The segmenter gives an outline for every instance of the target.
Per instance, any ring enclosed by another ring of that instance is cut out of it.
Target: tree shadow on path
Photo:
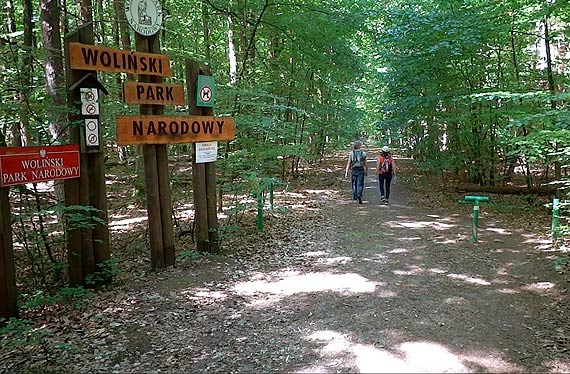
[[[320,263],[327,263],[326,258],[342,258],[345,262],[330,265],[327,272],[356,274],[376,286],[374,291],[345,296],[345,307],[322,317],[321,327],[303,338],[315,345],[320,357],[314,364],[302,368],[301,372],[315,372],[343,370],[365,372],[556,372],[570,370],[567,341],[563,341],[568,331],[564,317],[568,310],[565,301],[566,286],[537,254],[536,245],[541,239],[488,218],[480,222],[479,243],[470,243],[470,216],[428,210],[408,205],[406,191],[394,186],[390,206],[380,204],[374,179],[369,176],[363,205],[359,205],[349,199],[349,193],[339,202],[338,221],[344,223],[341,233],[343,239],[338,247],[323,255]]]

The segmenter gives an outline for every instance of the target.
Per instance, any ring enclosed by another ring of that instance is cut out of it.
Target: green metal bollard
[[[477,234],[478,222],[480,206],[480,202],[488,202],[490,197],[482,196],[465,196],[464,200],[468,202],[473,202],[473,210],[472,233],[472,242],[475,243],[478,241]]]
[[[257,208],[258,212],[257,217],[257,231],[262,233],[263,229],[263,195],[260,191],[257,196]]]
[[[274,181],[272,178],[269,185],[269,204],[270,204],[269,208],[272,213],[273,211],[274,193]]]
[[[552,225],[552,242],[556,242],[558,235],[559,219],[560,201],[558,198],[554,198],[553,200],[553,204]]]

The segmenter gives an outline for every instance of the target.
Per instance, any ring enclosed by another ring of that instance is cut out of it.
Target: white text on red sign
[[[0,185],[6,186],[40,182],[61,179],[76,178],[80,176],[79,157],[79,145],[65,145],[63,146],[29,147],[7,148],[0,149]]]

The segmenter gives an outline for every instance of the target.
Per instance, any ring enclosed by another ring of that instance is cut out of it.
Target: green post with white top
[[[560,211],[560,201],[558,198],[554,198],[553,200],[552,227],[552,241],[555,242],[558,238],[559,217]]]
[[[482,196],[465,196],[464,201],[473,203],[473,210],[472,233],[472,242],[475,243],[478,241],[477,234],[478,222],[480,206],[480,202],[488,202],[490,197]]]

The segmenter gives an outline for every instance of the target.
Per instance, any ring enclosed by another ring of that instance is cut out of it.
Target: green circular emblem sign
[[[163,15],[162,8],[159,0],[124,0],[124,8],[127,20],[130,26],[138,33],[144,36],[151,36],[157,33],[161,27]]]

